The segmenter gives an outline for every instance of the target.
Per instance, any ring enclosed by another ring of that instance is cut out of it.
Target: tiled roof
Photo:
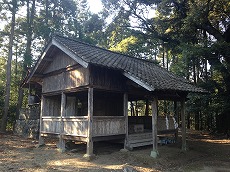
[[[195,86],[187,80],[181,77],[179,77],[163,68],[155,64],[154,62],[133,57],[114,52],[85,43],[72,39],[57,35],[54,35],[52,39],[50,44],[46,48],[46,52],[52,45],[56,46],[69,55],[75,60],[86,68],[88,64],[100,66],[121,71],[123,75],[150,91],[173,91],[196,92],[205,92],[205,90],[201,88]],[[43,61],[43,56],[41,56],[28,78],[29,81],[36,71],[36,70],[41,71],[45,64]],[[43,67],[40,67],[41,64]]]
[[[197,87],[192,84],[187,80],[181,77],[179,77],[163,68],[155,64],[154,62],[146,60],[136,58],[118,53],[94,46],[71,39],[64,37],[55,35],[53,39],[54,39],[67,48],[88,64],[92,64],[114,69],[122,71],[124,75],[136,81],[140,85],[146,88],[151,91],[157,90],[161,91],[170,90],[191,92],[204,92],[205,90],[201,88]]]

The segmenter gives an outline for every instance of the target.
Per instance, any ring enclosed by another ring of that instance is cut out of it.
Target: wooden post
[[[93,150],[92,132],[93,122],[93,88],[90,87],[88,90],[88,124],[87,141],[87,147],[86,154],[83,156],[89,160],[93,158],[94,157]]]
[[[41,146],[45,144],[44,139],[41,135],[41,133],[43,126],[42,128],[43,121],[42,123],[42,118],[44,111],[44,97],[42,94],[41,101],[41,106],[40,117],[40,121],[38,122],[40,122],[39,126],[40,124],[39,135],[39,146]]]
[[[175,142],[179,141],[178,140],[178,134],[179,120],[179,115],[177,107],[177,101],[174,101],[174,116],[178,126],[177,129],[176,133],[175,134]]]
[[[186,138],[186,124],[185,109],[185,99],[181,100],[181,113],[182,127],[182,151],[187,151]]]
[[[158,152],[157,146],[158,142],[157,135],[157,105],[158,99],[156,98],[155,97],[152,101],[151,105],[152,109],[152,130],[153,146],[153,151],[152,149],[151,154],[150,156],[154,158],[156,158],[157,157],[159,153]]]
[[[64,125],[63,118],[65,115],[66,98],[66,97],[65,93],[62,92],[61,99],[61,111],[60,118],[61,116],[60,127],[60,131],[59,144],[58,146],[61,152],[64,152],[65,150],[65,140],[63,139],[64,131]]]
[[[125,137],[124,149],[130,149],[129,146],[128,140],[129,142],[128,137],[128,94],[126,93],[124,93],[123,98],[123,111],[125,119],[125,132],[126,136]]]

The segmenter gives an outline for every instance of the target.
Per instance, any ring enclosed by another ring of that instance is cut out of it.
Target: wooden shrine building
[[[57,136],[59,139],[59,144],[60,148],[64,149],[66,140],[82,141],[87,143],[87,156],[93,155],[93,143],[97,141],[120,139],[124,139],[124,147],[129,149],[135,147],[152,144],[153,148],[151,156],[156,157],[158,153],[157,150],[157,133],[161,132],[157,126],[160,121],[157,116],[157,104],[158,100],[171,100],[181,102],[180,110],[182,125],[182,149],[186,150],[185,108],[184,108],[186,96],[190,92],[203,92],[203,89],[195,87],[188,81],[182,78],[178,77],[157,65],[153,61],[139,59],[80,42],[76,40],[64,37],[58,35],[54,35],[50,42],[45,48],[42,54],[33,68],[27,77],[24,84],[28,85],[32,88],[40,89],[41,95],[41,105],[40,126],[39,141],[41,144],[46,136]],[[137,100],[148,100],[151,104],[151,115],[143,116],[132,116],[128,115],[128,102]],[[176,130],[176,128],[171,127],[166,130]]]

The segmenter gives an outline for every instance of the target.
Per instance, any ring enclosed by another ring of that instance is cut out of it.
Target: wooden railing
[[[83,117],[65,117],[63,118],[64,130],[64,134],[67,135],[76,136],[80,136],[87,137],[88,122],[88,118],[87,116],[85,117],[81,116]]]
[[[114,135],[125,134],[125,117],[123,116],[94,116],[93,119],[93,137],[98,136],[105,136]]]
[[[66,135],[75,136],[87,137],[88,127],[88,118],[87,116],[77,117],[58,117],[44,116],[43,118],[42,116],[41,131],[43,133],[62,134]],[[93,137],[100,136],[105,136],[116,135],[125,134],[125,118],[122,116],[117,117],[113,116],[99,116],[95,117],[94,115],[93,120]],[[61,125],[62,123],[63,121],[63,125]]]
[[[42,116],[41,128],[41,132],[44,133],[60,134],[61,126],[60,127],[61,121],[61,117],[47,116],[43,117]]]
[[[86,137],[87,135],[88,122],[88,118],[86,117],[62,117],[44,116],[43,118],[42,116],[41,128],[41,132],[43,133],[62,134],[74,136],[81,136]],[[61,127],[61,123],[63,122],[63,124]]]

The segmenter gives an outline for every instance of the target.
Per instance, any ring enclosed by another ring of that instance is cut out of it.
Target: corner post
[[[124,149],[129,149],[128,136],[128,94],[126,93],[124,93],[123,98],[123,111],[125,119],[125,136]]]
[[[153,150],[151,152],[150,156],[154,158],[155,158],[159,155],[157,146],[158,142],[157,135],[157,107],[158,99],[156,96],[152,101],[151,105],[152,109],[152,130],[153,146]]]
[[[185,109],[185,99],[184,97],[181,101],[181,114],[182,128],[182,151],[187,151],[186,135],[186,124]]]
[[[62,92],[61,97],[61,108],[60,123],[60,131],[59,144],[58,146],[61,152],[64,152],[65,150],[65,140],[63,139],[64,131],[64,123],[63,118],[65,115],[66,100],[66,96],[65,93]]]
[[[83,156],[89,160],[93,158],[94,157],[93,150],[93,145],[92,134],[93,128],[92,130],[93,124],[93,89],[91,86],[88,90],[88,123],[87,140],[87,147],[86,154]]]
[[[41,106],[40,115],[40,119],[39,124],[40,122],[39,126],[40,124],[39,131],[39,146],[41,146],[45,144],[44,139],[41,135],[43,134],[41,134],[42,130],[43,126],[42,127],[43,123],[42,118],[43,117],[44,109],[44,97],[42,94],[41,101]]]

